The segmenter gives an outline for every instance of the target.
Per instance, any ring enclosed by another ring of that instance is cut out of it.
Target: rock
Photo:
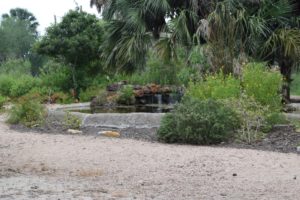
[[[100,135],[108,137],[117,137],[117,138],[121,136],[119,132],[113,131],[102,131],[97,133],[99,134],[97,135]]]
[[[79,130],[69,129],[66,131],[71,134],[82,134],[83,132]]]
[[[300,146],[297,147],[297,152],[300,153]]]
[[[236,175],[237,177],[237,173],[233,173],[234,178]]]

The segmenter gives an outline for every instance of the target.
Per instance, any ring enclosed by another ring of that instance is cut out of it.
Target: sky
[[[0,0],[0,16],[5,13],[8,13],[10,9],[15,8],[24,8],[34,14],[38,21],[40,25],[38,29],[41,35],[45,33],[45,28],[51,25],[54,21],[54,14],[57,18],[58,23],[63,15],[67,13],[70,9],[74,9],[76,6],[75,1],[81,6],[84,11],[94,14],[99,17],[95,7],[90,8],[90,0]]]

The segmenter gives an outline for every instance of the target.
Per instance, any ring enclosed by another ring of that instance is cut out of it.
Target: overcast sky
[[[58,22],[62,16],[71,9],[74,9],[76,6],[74,0],[0,0],[0,16],[5,13],[8,13],[10,9],[15,8],[25,8],[29,11],[34,14],[40,24],[39,31],[42,35],[44,32],[45,28],[49,26],[50,24],[54,22],[54,15],[58,16],[57,17]],[[95,14],[98,16],[100,15],[96,13],[96,8],[90,8],[90,0],[76,0],[79,6],[82,6],[83,10],[90,13]]]

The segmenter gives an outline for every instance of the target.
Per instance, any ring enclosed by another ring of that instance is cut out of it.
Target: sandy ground
[[[84,200],[101,199],[147,199],[170,200],[182,199],[201,200],[219,199],[242,200],[250,199],[269,200],[294,200],[300,198],[300,156],[295,154],[285,154],[250,150],[162,144],[123,139],[116,139],[88,136],[57,135],[32,133],[28,132],[22,133],[11,130],[4,123],[0,121],[0,199],[18,199],[22,200],[31,199],[51,199],[55,200],[80,199]]]

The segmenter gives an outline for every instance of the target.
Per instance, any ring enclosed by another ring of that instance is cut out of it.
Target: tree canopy
[[[61,61],[68,65],[72,68],[73,72],[74,89],[78,89],[77,76],[78,70],[84,69],[82,73],[88,73],[93,63],[98,61],[99,57],[99,47],[102,41],[102,36],[103,30],[101,22],[94,16],[80,10],[79,8],[75,10],[71,10],[65,15],[60,23],[55,24],[48,28],[45,35],[40,42],[38,42],[35,49],[36,49],[38,53],[52,57]],[[94,74],[91,71],[90,74]]]

